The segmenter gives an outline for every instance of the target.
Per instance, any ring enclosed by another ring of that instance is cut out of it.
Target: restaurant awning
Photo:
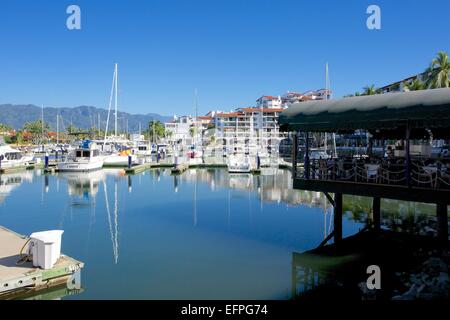
[[[337,132],[352,132],[359,129],[367,130],[374,134],[385,135],[392,135],[392,138],[400,133],[404,135],[404,129],[408,123],[415,136],[419,137],[428,129],[432,131],[434,138],[445,138],[450,136],[450,88],[383,94],[368,96],[362,96],[323,101],[313,101],[290,104],[286,110],[281,113],[279,120],[282,131]]]

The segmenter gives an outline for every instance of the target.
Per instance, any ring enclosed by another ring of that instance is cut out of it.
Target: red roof
[[[265,113],[270,113],[281,112],[285,109],[281,108],[263,108],[262,111]],[[249,108],[242,108],[241,110],[244,112],[261,112],[261,109],[262,108],[251,107]]]
[[[199,118],[197,119],[204,120],[212,120],[212,117],[206,116],[200,116],[196,118]]]
[[[270,100],[277,100],[278,98],[279,97],[269,96],[263,96],[258,99],[256,100],[258,101],[265,98],[265,99]]]
[[[220,113],[216,115],[219,117],[234,117],[242,115],[244,115],[240,112],[230,112],[226,113]]]

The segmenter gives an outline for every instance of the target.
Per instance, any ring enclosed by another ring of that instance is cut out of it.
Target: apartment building
[[[165,128],[166,132],[171,132],[167,139],[169,143],[180,143],[186,145],[192,144],[192,138],[191,134],[190,129],[193,123],[192,117],[188,116],[182,116],[180,117],[174,116],[172,121],[165,123]]]
[[[323,89],[318,89],[320,90],[308,91],[304,93],[292,92],[288,92],[281,96],[282,105],[285,106],[292,103],[296,103],[314,100],[327,100],[331,98],[331,90]]]
[[[246,108],[239,108],[234,111],[228,112],[217,113],[214,118],[214,123],[216,131],[216,141],[221,142],[224,146],[245,145],[259,145],[275,151],[284,134],[280,134],[278,122],[278,116],[283,111],[283,107],[273,107],[269,108],[259,107],[248,107]]]
[[[256,100],[256,107],[259,108],[280,108],[282,105],[282,100],[280,96],[274,97],[276,96],[262,96]]]
[[[422,73],[417,75],[409,77],[399,81],[389,84],[380,88],[381,93],[402,92],[404,91],[405,84],[411,84],[414,80],[418,79],[419,81],[424,82],[426,78],[426,73]]]

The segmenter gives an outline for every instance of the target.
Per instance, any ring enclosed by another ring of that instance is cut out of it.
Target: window
[[[82,156],[82,152],[80,151],[76,151],[76,157],[81,157]]]
[[[90,151],[83,151],[83,157],[90,157]]]

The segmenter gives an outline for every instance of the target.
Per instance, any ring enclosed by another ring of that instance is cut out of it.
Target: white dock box
[[[60,256],[61,248],[61,241],[63,230],[53,230],[49,231],[37,232],[30,235],[30,247],[33,258],[33,266],[38,267],[45,269],[51,269],[54,265]]]

